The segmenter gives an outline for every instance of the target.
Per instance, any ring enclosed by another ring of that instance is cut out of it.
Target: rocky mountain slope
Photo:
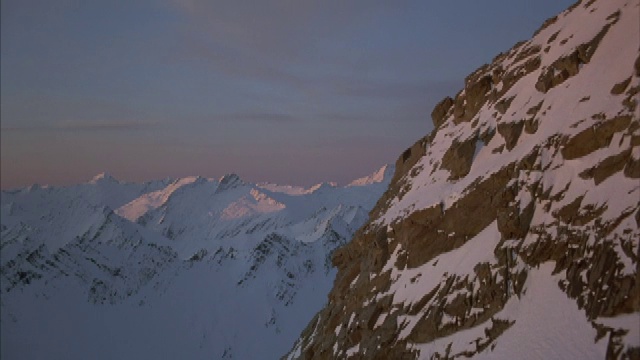
[[[638,106],[640,87],[640,2],[636,0],[583,0],[543,24],[530,40],[518,44],[466,77],[464,88],[455,97],[442,100],[431,114],[436,129],[404,152],[398,160],[390,187],[373,209],[370,220],[347,245],[337,250],[332,260],[339,270],[327,306],[316,315],[289,353],[287,358],[428,359],[471,357],[497,359],[565,359],[640,358],[640,110]]]
[[[332,184],[320,184],[311,188],[246,183],[236,175],[227,175],[218,180],[192,177],[139,184],[122,183],[104,173],[85,184],[60,188],[35,186],[11,192],[2,192],[0,214],[0,354],[2,359],[14,359],[219,358],[276,358],[286,351],[315,312],[321,309],[336,274],[329,258],[335,248],[343,244],[366,222],[369,211],[386,188],[394,171],[392,167],[384,168],[343,188]]]

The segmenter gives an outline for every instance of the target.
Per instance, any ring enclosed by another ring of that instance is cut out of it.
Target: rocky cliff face
[[[436,129],[404,152],[398,160],[392,182],[371,213],[370,221],[356,233],[354,239],[332,256],[338,273],[326,307],[313,319],[287,356],[291,358],[450,358],[474,356],[480,358],[640,358],[640,150],[640,113],[637,102],[640,89],[640,4],[637,0],[581,1],[543,24],[530,40],[518,44],[466,77],[465,86],[455,97],[442,100],[431,113]]]

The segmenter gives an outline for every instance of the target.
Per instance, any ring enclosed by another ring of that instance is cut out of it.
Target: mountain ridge
[[[0,218],[1,237],[0,252],[0,354],[2,358],[178,358],[236,358],[277,357],[286,350],[314,311],[320,308],[335,274],[329,255],[367,220],[368,212],[387,185],[389,180],[352,187],[331,186],[319,191],[290,191],[296,187],[247,183],[234,174],[216,179],[189,177],[138,184],[113,181],[102,175],[96,181],[65,187],[38,187],[2,192]]]
[[[635,325],[640,326],[640,280],[638,276],[640,179],[640,128],[637,99],[640,88],[639,23],[637,1],[580,1],[543,25],[530,40],[521,42],[466,77],[465,86],[455,97],[444,98],[431,112],[435,129],[399,156],[390,186],[370,213],[370,221],[357,231],[353,240],[336,251],[332,260],[338,271],[327,306],[315,316],[286,358],[523,358],[638,358],[640,341]],[[548,296],[557,299],[559,313],[575,314],[573,321],[561,322],[550,314]],[[553,321],[547,325],[537,322],[536,318]]]

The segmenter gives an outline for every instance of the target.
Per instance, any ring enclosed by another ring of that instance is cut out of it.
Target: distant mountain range
[[[235,358],[277,358],[287,351],[305,325],[326,301],[335,273],[329,258],[334,250],[348,241],[357,229],[367,221],[369,211],[387,187],[394,169],[386,166],[373,174],[342,187],[325,183],[310,188],[248,183],[232,173],[219,179],[192,177],[139,184],[120,182],[106,174],[100,174],[88,183],[66,187],[33,187],[2,193],[0,213],[1,240],[0,297],[1,359],[123,359],[127,358],[186,359]]]

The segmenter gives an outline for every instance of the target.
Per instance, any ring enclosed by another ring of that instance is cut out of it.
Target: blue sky
[[[431,130],[430,110],[443,96],[456,94],[466,75],[518,41],[529,38],[544,20],[571,5],[571,1],[537,1],[459,0],[443,2],[419,1],[220,1],[198,0],[148,1],[1,0],[1,82],[0,182],[3,189],[38,184],[64,185],[82,182],[105,170],[121,180],[136,181],[192,175],[217,177],[233,171],[248,180],[308,185],[322,181],[345,182],[368,173],[385,163],[392,163],[402,151]]]

